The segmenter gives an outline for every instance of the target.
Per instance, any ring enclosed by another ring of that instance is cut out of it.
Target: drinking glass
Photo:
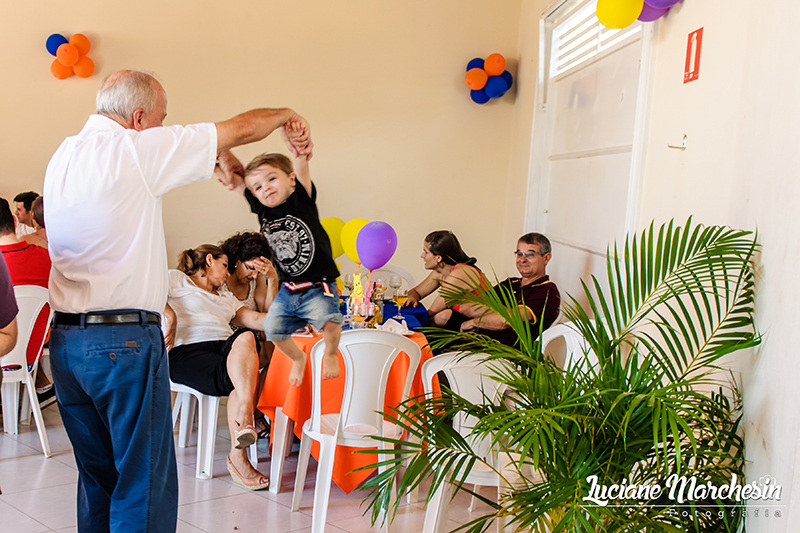
[[[393,318],[397,320],[402,320],[404,318],[400,311],[403,305],[408,299],[408,291],[405,289],[395,289],[393,299],[397,307],[397,314]]]

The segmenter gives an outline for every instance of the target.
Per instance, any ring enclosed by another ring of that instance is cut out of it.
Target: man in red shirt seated
[[[509,278],[495,286],[494,290],[500,295],[501,287],[511,292],[520,308],[527,317],[530,330],[533,338],[538,337],[540,323],[543,330],[549,328],[558,317],[560,305],[560,295],[556,286],[546,274],[546,267],[552,257],[550,241],[543,235],[538,233],[528,233],[519,238],[515,252],[517,269],[521,278]],[[486,335],[512,347],[518,343],[517,335],[502,317],[482,306],[467,304],[460,306],[460,312],[471,318],[462,324],[461,331],[471,331]]]
[[[47,249],[18,240],[15,233],[14,218],[7,200],[0,197],[0,248],[14,286],[23,285],[34,285],[47,288],[51,266],[50,258]],[[45,306],[35,324],[27,349],[27,361],[30,366],[39,355],[37,348],[46,334],[48,326],[47,319],[49,312],[49,307]],[[39,371],[37,375],[36,384],[40,407],[45,407],[55,401],[55,388],[43,371]],[[24,338],[19,341],[24,342]]]

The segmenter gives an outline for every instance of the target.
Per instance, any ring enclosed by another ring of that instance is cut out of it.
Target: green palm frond
[[[445,286],[439,290],[448,303],[475,304],[504,318],[519,340],[512,348],[480,334],[426,329],[431,348],[483,354],[487,361],[502,361],[503,365],[492,365],[494,378],[507,387],[504,399],[474,404],[446,389],[436,397],[419,397],[384,414],[417,441],[390,441],[399,448],[384,452],[386,470],[365,484],[374,521],[389,507],[391,488],[399,479],[399,492],[430,482],[429,498],[442,483],[454,484],[456,491],[472,492],[462,482],[477,463],[493,467],[469,447],[473,438],[487,438],[499,452],[515,458],[511,468],[500,472],[509,487],[497,503],[484,497],[490,511],[460,528],[470,532],[486,531],[496,519],[509,520],[513,527],[538,531],[658,531],[739,532],[744,525],[740,514],[720,513],[722,501],[693,501],[697,508],[715,510],[688,522],[674,511],[676,503],[665,497],[628,506],[597,506],[585,501],[589,476],[597,476],[601,483],[663,484],[668,476],[690,474],[719,485],[729,482],[732,474],[743,477],[744,441],[740,429],[741,397],[731,374],[723,372],[728,354],[760,344],[752,317],[755,294],[754,255],[758,248],[754,233],[718,226],[694,226],[690,218],[683,226],[652,224],[644,231],[608,248],[605,278],[583,280],[580,299],[568,295],[562,311],[589,346],[586,354],[572,354],[562,370],[543,354],[540,331],[530,325],[510,289],[487,290],[480,279],[471,279],[466,290]],[[447,422],[460,412],[478,419],[469,435],[459,435]]]

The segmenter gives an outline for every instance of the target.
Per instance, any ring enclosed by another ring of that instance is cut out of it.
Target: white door
[[[638,22],[624,30],[609,30],[600,25],[595,14],[595,1],[564,1],[542,17],[542,51],[537,108],[535,112],[526,230],[546,234],[553,244],[553,259],[547,271],[560,287],[576,296],[580,291],[579,279],[604,272],[606,247],[616,239],[624,239],[625,233],[636,230],[644,108],[643,58],[650,50],[643,50],[643,25]]]

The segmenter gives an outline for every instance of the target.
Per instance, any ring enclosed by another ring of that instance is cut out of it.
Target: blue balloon
[[[491,76],[488,80],[484,89],[487,95],[491,98],[498,98],[504,95],[509,88],[505,80],[500,76]]]
[[[475,58],[468,62],[467,68],[466,70],[468,71],[474,68],[476,68],[483,69],[484,65],[484,59],[480,58]]]
[[[490,100],[490,98],[486,92],[484,87],[484,89],[474,90],[471,91],[471,97],[474,102],[480,104],[484,104]]]
[[[506,70],[500,76],[501,78],[505,80],[509,89],[512,87],[513,82],[513,78],[511,74]]]
[[[56,56],[57,50],[62,44],[68,43],[68,39],[66,39],[63,35],[59,34],[52,34],[47,38],[46,43],[46,49],[51,55]]]

